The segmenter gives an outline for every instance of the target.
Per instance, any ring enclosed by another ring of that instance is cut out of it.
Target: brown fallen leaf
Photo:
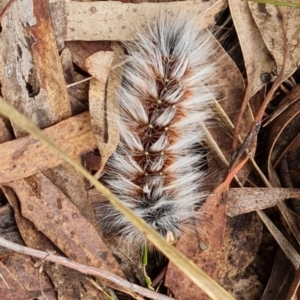
[[[44,272],[49,276],[57,291],[57,295],[62,299],[71,300],[78,300],[78,294],[82,294],[84,298],[95,300],[99,298],[98,292],[87,282],[85,275],[60,265],[44,262],[42,266]],[[22,216],[20,204],[16,195],[12,189],[8,187],[2,187],[3,190],[7,198],[14,209],[15,216],[19,231],[28,245],[40,250],[45,249],[51,252],[58,252],[62,255],[56,246],[55,246],[39,231],[35,227],[28,219]],[[38,262],[41,260],[34,259]]]
[[[250,1],[248,4],[252,13],[252,15],[268,49],[274,58],[277,65],[277,75],[282,71],[282,68],[284,68],[283,80],[291,75],[296,69],[300,60],[300,50],[299,46],[300,40],[299,34],[300,25],[298,21],[300,16],[300,10],[295,8],[286,6],[269,4],[261,4]]]
[[[233,188],[228,190],[226,194],[224,195],[224,199],[227,203],[228,207],[227,215],[232,217],[251,212],[257,210],[262,210],[267,208],[272,207],[285,200],[289,198],[300,198],[300,189],[273,188]]]
[[[199,14],[204,12],[204,17],[199,21],[199,25],[204,28],[215,23],[215,15],[227,6],[227,1],[223,0],[215,0],[207,2],[199,0],[191,1],[165,3],[161,2],[159,6],[157,3],[132,3],[110,2],[77,2],[67,1],[65,7],[65,13],[67,20],[67,25],[65,37],[66,41],[80,40],[89,41],[101,40],[106,41],[120,41],[131,40],[133,36],[132,30],[136,23],[144,23],[154,18],[162,11],[173,13],[183,10],[191,11],[195,14]]]
[[[54,289],[53,285],[49,279],[44,273],[40,273],[38,268],[34,266],[34,261],[28,256],[17,253],[13,253],[8,256],[2,259],[0,266],[2,278],[1,283],[1,289],[10,289],[15,290],[15,292],[24,290],[33,292],[34,291],[40,291],[40,289],[45,290]],[[53,293],[46,296],[54,300],[55,293]],[[23,275],[26,273],[26,276]]]
[[[57,166],[63,163],[63,160],[61,159],[45,146],[30,136],[26,136],[15,140],[4,143],[0,145],[0,156],[2,157],[0,165],[0,183],[8,182],[14,180],[30,176],[42,170]],[[92,150],[97,146],[93,135],[91,129],[89,114],[84,112],[83,114],[70,118],[44,130],[44,132],[73,158],[79,158],[80,155],[84,153]]]
[[[22,214],[32,222],[38,230],[42,232],[59,248],[69,257],[77,262],[98,267],[115,272],[118,276],[123,276],[122,272],[119,270],[118,265],[102,241],[93,225],[86,220],[79,211],[60,190],[49,181],[46,177],[41,174],[36,174],[35,179],[30,178],[12,182],[8,184],[16,193],[20,199]]]
[[[44,273],[40,273],[38,268],[34,267],[34,261],[29,257],[25,255],[16,253],[12,253],[1,260],[0,265],[0,271],[1,275],[0,288],[0,299],[22,299],[26,300],[38,297],[44,293],[49,300],[56,300],[56,294],[53,286],[50,280]]]
[[[30,119],[41,128],[45,128],[60,121],[65,118],[71,116],[71,109],[65,85],[59,57],[51,25],[50,16],[44,1],[15,1],[1,22],[0,50],[1,54],[0,63],[0,68],[5,71],[0,73],[0,77],[2,93],[6,101],[17,107],[19,111]],[[27,134],[15,124],[12,124],[14,130],[15,136],[19,137]],[[29,25],[24,27],[23,22]],[[34,14],[34,10],[39,13]],[[33,4],[35,7],[33,11]]]
[[[119,141],[119,131],[116,118],[116,115],[118,111],[116,97],[116,89],[120,86],[122,70],[121,68],[116,68],[110,72],[109,77],[104,82],[93,78],[90,80],[89,95],[89,106],[91,117],[91,122],[94,134],[96,139],[101,158],[100,164],[98,167],[98,171],[95,176],[99,176],[107,160],[116,148]],[[116,65],[124,61],[123,48],[119,46],[115,46],[112,65]]]
[[[268,49],[265,44],[254,21],[247,1],[241,1],[229,0],[229,5],[232,17],[239,40],[243,55],[247,76],[248,85],[251,89],[249,92],[249,98],[255,94],[265,84],[262,80],[262,74],[269,73],[272,78],[272,72],[275,66],[274,60],[271,56]]]
[[[68,96],[67,90],[64,84],[64,78],[58,51],[52,26],[50,14],[47,1],[36,0],[32,0],[34,8],[34,15],[37,19],[37,22],[35,26],[25,27],[25,31],[28,39],[29,37],[32,41],[31,48],[34,64],[34,68],[37,73],[37,77],[36,80],[41,82],[37,83],[42,87],[40,94],[44,90],[47,97],[48,101],[44,101],[44,104],[49,105],[48,111],[48,115],[54,114],[50,124],[53,124],[71,116],[71,108]],[[45,70],[49,70],[46,73]]]
[[[195,235],[187,237],[177,248],[185,253],[188,257],[192,257],[194,262],[207,274],[208,274],[229,292],[238,299],[238,295],[234,294],[236,288],[238,293],[238,285],[239,281],[244,276],[243,271],[253,259],[261,242],[262,226],[262,222],[256,214],[248,214],[233,219],[229,219],[223,245],[221,250],[212,252],[211,249],[205,249],[201,248],[203,245]],[[175,267],[171,264],[168,268],[165,283],[175,295],[176,299],[187,300],[209,299],[201,290],[197,289],[195,285]],[[246,292],[245,290],[243,295],[245,296]]]

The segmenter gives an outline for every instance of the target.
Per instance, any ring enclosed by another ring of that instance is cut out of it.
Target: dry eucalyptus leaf
[[[239,298],[243,297],[243,300],[248,300],[259,299],[259,297],[263,292],[263,288],[264,288],[263,284],[259,280],[258,276],[254,275],[250,275],[245,278],[241,278],[238,282],[235,282],[233,294],[236,298],[237,299],[241,299]]]
[[[261,79],[263,73],[271,73],[275,66],[275,63],[268,50],[253,19],[251,12],[248,5],[248,1],[243,1],[229,0],[229,5],[231,14],[239,40],[242,51],[248,79],[248,84],[251,85],[251,89],[250,96],[254,95],[265,83]]]
[[[36,70],[37,76],[36,81],[40,80],[41,92],[44,90],[49,101],[42,101],[48,103],[50,111],[48,114],[50,116],[52,112],[54,120],[48,126],[71,116],[71,108],[66,87],[65,85],[63,73],[53,29],[50,15],[48,7],[48,1],[32,0],[34,5],[34,10],[37,20],[37,24],[30,28],[30,32],[26,32],[32,41],[31,48],[34,64],[34,69]]]
[[[44,1],[15,1],[3,18],[1,22],[0,49],[0,78],[3,96],[6,101],[17,107],[20,112],[29,118],[42,129],[71,115],[71,110],[63,75],[60,61],[48,12],[46,7]],[[19,137],[27,134],[15,124],[13,124],[16,136]],[[30,13],[33,4],[37,13],[34,18]],[[33,21],[34,26],[26,26],[32,24]]]
[[[300,198],[300,193],[299,189],[272,188],[232,188],[234,189],[229,189],[224,198],[224,201],[226,201],[228,206],[228,210],[227,212],[228,216],[233,217],[242,214],[248,213],[257,210],[262,210],[274,206],[288,198]]]
[[[220,266],[218,269],[218,273],[219,283],[236,298],[238,299],[239,284],[244,281],[245,278],[251,278],[251,273],[244,274],[247,267],[253,260],[256,255],[261,243],[263,226],[262,222],[256,213],[251,213],[249,214],[233,218],[229,218],[228,223],[228,239],[225,239],[223,249],[219,256],[223,257],[220,261]],[[252,300],[254,298],[246,298],[247,293],[244,291],[245,300],[246,299]],[[256,279],[256,284],[259,282]]]
[[[1,288],[0,289],[2,293],[0,295],[1,299],[31,299],[20,296],[25,292],[36,292],[38,297],[41,292],[41,287],[43,291],[48,290],[52,290],[52,292],[46,293],[48,300],[52,299],[53,300],[57,299],[55,293],[54,288],[51,282],[44,272],[40,273],[38,268],[34,266],[34,262],[31,257],[17,253],[12,253],[1,261],[0,266],[1,273],[2,279],[0,284]],[[4,294],[6,289],[9,295],[10,290],[13,290],[15,297],[11,298]]]
[[[188,1],[166,3],[150,3],[146,2],[137,4],[131,3],[125,3],[113,1],[87,2],[66,1],[65,11],[67,19],[67,29],[65,39],[66,41],[79,40],[91,41],[100,40],[120,41],[131,40],[133,37],[133,30],[137,24],[145,23],[152,20],[161,12],[175,13],[182,10],[189,11],[195,15],[202,14],[206,17],[199,18],[199,26],[203,28],[214,24],[214,18],[216,14],[224,9],[227,5],[227,1],[223,0],[204,1],[200,0]]]
[[[103,242],[92,224],[85,219],[80,212],[65,195],[44,176],[41,174],[37,174],[34,179],[30,178],[12,182],[8,185],[14,189],[20,200],[22,213],[25,217],[32,221],[38,230],[42,232],[59,248],[69,257],[77,262],[109,270],[119,276],[123,276],[122,272],[119,270],[118,265],[114,258]]]
[[[284,68],[283,79],[289,77],[295,70],[299,64],[300,60],[300,38],[299,34],[300,26],[299,20],[300,16],[300,10],[296,8],[285,6],[269,4],[257,3],[253,1],[249,1],[248,3],[254,19],[267,46],[277,65],[277,74],[281,73],[283,66]]]
[[[26,136],[15,140],[4,143],[0,145],[0,154],[1,158],[0,169],[0,183],[8,182],[14,180],[30,176],[42,170],[57,166],[65,162],[42,143],[30,136]],[[44,133],[67,153],[73,158],[79,158],[81,154],[93,150],[96,146],[96,142],[92,133],[90,122],[90,117],[88,113],[84,113],[71,118],[70,118],[44,130]]]
[[[109,76],[106,81],[102,82],[94,78],[90,80],[89,101],[92,128],[96,139],[101,158],[98,174],[100,173],[109,157],[115,149],[119,140],[119,132],[116,118],[118,110],[117,108],[116,91],[121,83],[121,76],[122,68],[118,67],[111,71]],[[123,48],[115,46],[113,65],[116,65],[123,61],[124,61]]]
[[[30,258],[25,255],[20,255],[20,257],[15,260],[16,254],[11,254],[4,262],[0,262],[1,281],[0,294],[0,299],[16,299],[20,300],[37,299],[41,299],[45,296],[49,300],[56,300],[57,298],[54,289],[49,281],[45,283],[45,279],[42,273],[40,275],[38,269],[33,267],[33,262]],[[26,272],[26,275],[21,278],[20,277],[21,272]],[[5,266],[6,261],[12,265]],[[15,268],[12,271],[11,267]],[[38,282],[40,278],[41,282]]]
[[[87,289],[87,286],[84,284],[86,276],[80,273],[59,265],[43,262],[43,269],[51,279],[56,289],[59,299],[66,300],[78,300],[78,294],[86,295],[92,300],[96,299],[91,297],[91,289]],[[28,219],[22,216],[19,200],[11,188],[7,187],[1,187],[14,210],[15,216],[19,231],[27,245],[32,248],[42,250],[52,251],[57,253],[57,248],[39,231],[33,225]]]
[[[114,58],[114,52],[112,51],[103,51],[101,52],[97,52],[90,56],[85,60],[85,66],[88,72],[95,78],[101,82],[105,84],[107,82],[107,78],[109,74]]]
[[[197,236],[193,235],[185,239],[185,243],[180,243],[179,250],[186,252],[188,257],[193,257],[193,261],[205,272],[222,285],[228,292],[232,293],[243,274],[244,269],[248,266],[253,259],[257,251],[260,244],[262,229],[262,223],[258,216],[254,213],[241,216],[231,219],[229,219],[222,250],[214,253],[213,257],[208,249],[201,249],[201,245]],[[168,268],[165,284],[175,295],[176,299],[187,300],[199,299],[203,300],[209,298],[200,290],[174,266],[173,266]],[[200,226],[199,231],[202,231]],[[187,248],[185,244],[188,244]],[[180,287],[178,284],[180,281]]]
[[[42,172],[63,194],[67,196],[70,200],[80,211],[83,216],[89,221],[93,224],[97,224],[93,227],[97,230],[98,229],[97,222],[93,209],[90,202],[88,198],[87,187],[88,184],[84,177],[73,167],[65,163],[57,167],[46,170]]]
[[[217,41],[215,41],[216,46],[219,50],[216,56],[222,58],[219,63],[216,73],[215,79],[211,82],[212,89],[212,93],[217,92],[217,96],[220,100],[217,106],[221,108],[216,111],[216,124],[218,121],[218,126],[210,126],[208,129],[210,134],[216,145],[221,151],[228,163],[226,166],[221,162],[222,160],[215,154],[219,152],[215,148],[209,149],[213,151],[209,155],[208,163],[209,167],[209,173],[207,177],[206,183],[209,188],[217,186],[222,183],[225,177],[231,157],[231,149],[233,126],[236,120],[239,107],[243,98],[245,88],[243,79],[237,67],[231,58],[226,54]],[[210,244],[216,246],[212,248],[219,248],[226,225],[226,206],[221,199],[224,186],[220,189],[219,187],[210,194],[206,201],[199,209],[199,214],[211,221],[207,222],[203,221],[203,232],[211,232],[212,227],[215,232],[215,236],[211,239]],[[243,126],[240,135],[244,137],[247,131],[247,126],[251,121],[251,115],[248,110],[245,116]],[[244,168],[240,175],[241,180],[243,183],[246,179],[250,170],[249,166]],[[214,219],[214,226],[209,225]],[[233,82],[236,84],[231,84]]]
[[[65,50],[65,44],[64,40],[66,28],[65,4],[66,0],[49,0],[49,6],[51,17],[53,29],[54,30],[55,38],[57,46],[59,52],[63,51],[64,48]]]

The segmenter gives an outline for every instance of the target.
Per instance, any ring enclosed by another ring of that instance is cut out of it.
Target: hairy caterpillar
[[[136,41],[126,44],[129,59],[123,70],[123,83],[118,92],[120,142],[115,152],[108,160],[101,181],[140,217],[170,241],[176,240],[186,231],[195,230],[197,215],[196,209],[206,197],[206,191],[201,191],[205,174],[199,167],[203,162],[203,153],[195,150],[204,137],[202,126],[211,115],[209,104],[213,96],[205,86],[212,78],[215,68],[214,58],[215,46],[210,33],[206,30],[199,30],[196,25],[195,18],[186,13],[180,13],[174,16],[161,15],[153,22],[136,30]],[[108,204],[100,221],[106,233],[118,233],[130,242],[141,244],[145,243],[145,238],[120,212]]]

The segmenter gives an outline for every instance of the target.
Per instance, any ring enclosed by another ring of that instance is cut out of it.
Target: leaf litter
[[[219,125],[207,129],[212,142],[208,146],[208,182],[211,192],[206,203],[198,211],[203,217],[198,236],[184,236],[175,246],[237,299],[273,299],[276,293],[283,299],[291,299],[298,291],[299,255],[294,241],[300,242],[298,205],[299,171],[299,145],[298,89],[300,78],[298,69],[299,61],[299,9],[266,3],[228,1],[156,3],[140,3],[53,1],[49,7],[47,1],[29,0],[24,1],[1,1],[0,67],[1,96],[41,128],[45,133],[68,153],[89,168],[89,163],[84,157],[94,157],[97,177],[118,143],[118,133],[112,117],[116,112],[114,93],[121,79],[123,49],[106,41],[123,41],[132,39],[132,23],[149,21],[162,7],[173,12],[185,6],[206,13],[206,24],[198,24],[204,27],[214,24],[214,16],[228,5],[238,41],[234,49],[238,57],[223,55],[223,67],[215,77],[215,83],[224,86],[216,111],[220,112]],[[14,234],[14,240],[36,249],[55,252],[79,263],[101,268],[144,285],[140,252],[119,241],[103,237],[96,217],[104,199],[88,185],[84,178],[49,151],[36,140],[28,136],[17,123],[11,123],[1,117],[1,156],[0,179],[3,194],[0,200],[3,207],[9,203],[15,216],[1,228],[1,236],[9,238],[7,231],[17,232],[23,239]],[[107,294],[101,292],[81,273],[62,266],[43,261],[42,273],[38,273],[33,260],[22,254],[4,252],[1,259],[1,299],[44,299],[105,299]],[[197,287],[172,264],[165,268],[166,260],[154,258],[148,272],[155,275],[159,269],[166,271],[158,291],[164,293],[168,289],[176,299],[209,299]],[[95,78],[67,88],[66,86],[91,76]],[[113,297],[119,296],[102,283],[102,287]],[[0,220],[7,218],[7,209],[0,210]],[[262,122],[258,135],[254,129]],[[105,88],[109,94],[107,99],[103,98]],[[134,299],[141,297],[127,291]],[[108,134],[111,138],[109,144],[105,143]],[[280,276],[283,263],[286,267]],[[109,76],[109,87],[105,84]]]

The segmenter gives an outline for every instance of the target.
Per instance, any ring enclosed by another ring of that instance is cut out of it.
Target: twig
[[[136,285],[129,282],[120,277],[113,274],[105,270],[94,267],[83,265],[70,260],[70,259],[56,255],[20,245],[6,240],[0,237],[0,245],[7,248],[19,253],[28,255],[48,261],[56,263],[73,269],[85,274],[96,276],[105,281],[106,284],[111,286],[122,291],[126,290],[130,290],[135,292],[148,298],[160,300],[170,300],[174,299],[149,290]]]
[[[259,109],[251,126],[249,130],[246,138],[245,141],[251,137],[256,137],[254,136],[258,134],[257,129],[259,129],[263,116],[267,107],[267,106],[272,99],[274,94],[282,82],[285,73],[285,69],[287,57],[287,46],[285,42],[284,47],[284,51],[282,67],[280,72],[278,76],[265,98]],[[237,123],[234,137],[233,146],[233,150],[237,145],[237,141],[236,143],[238,131],[241,125],[238,121]],[[244,98],[242,107],[243,109],[246,105],[249,99],[248,95],[249,89],[247,89],[246,94]],[[240,154],[236,156],[236,157],[231,163],[232,166],[236,165],[238,162],[239,157],[240,159],[241,154]],[[239,121],[242,118],[244,110],[242,109],[239,114],[238,119]]]

